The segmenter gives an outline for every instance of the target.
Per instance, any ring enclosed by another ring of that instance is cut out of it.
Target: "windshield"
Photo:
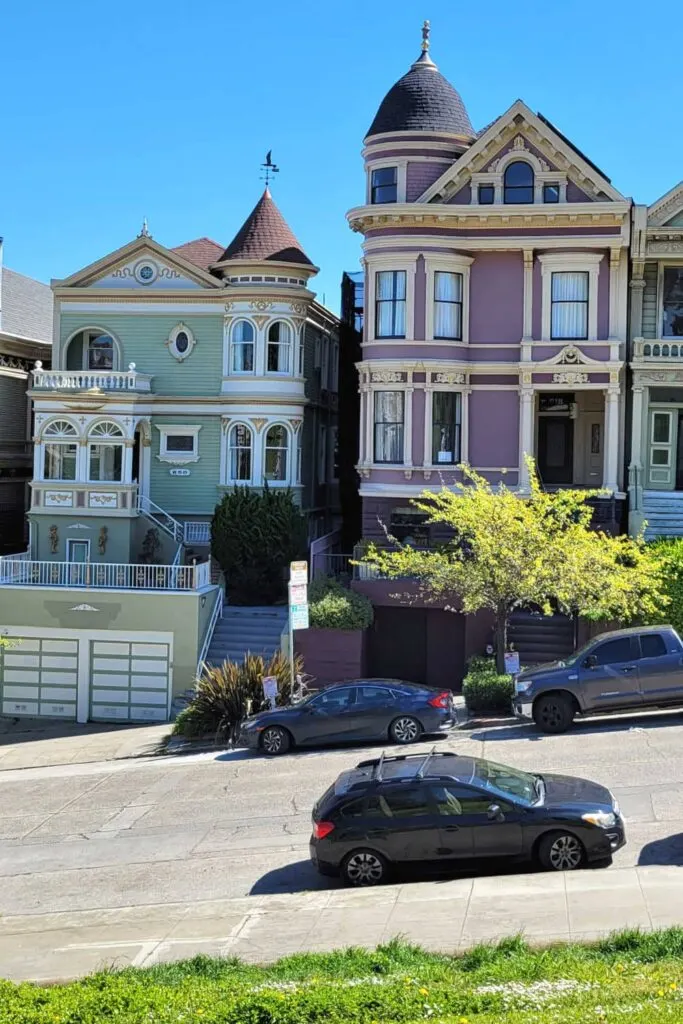
[[[504,796],[513,797],[530,805],[540,799],[541,793],[540,777],[519,770],[514,768],[489,761],[475,758],[474,763],[474,776],[489,789],[497,792]]]
[[[572,665],[581,660],[595,645],[595,638],[586,644],[573,654],[570,656],[563,659],[565,665]]]

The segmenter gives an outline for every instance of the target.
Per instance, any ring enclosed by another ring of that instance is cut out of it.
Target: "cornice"
[[[553,204],[552,211],[529,205],[514,205],[487,207],[484,213],[481,207],[468,204],[407,203],[394,205],[390,213],[385,206],[381,208],[365,205],[351,209],[346,216],[352,230],[363,233],[373,229],[402,227],[419,229],[428,227],[478,229],[505,229],[543,227],[557,228],[604,227],[621,227],[627,220],[630,208],[628,202],[594,202],[590,203]]]

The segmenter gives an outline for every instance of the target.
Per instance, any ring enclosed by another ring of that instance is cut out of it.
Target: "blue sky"
[[[359,0],[278,2],[202,4],[168,0],[162,5],[123,0],[113,5],[71,0],[5,4],[2,19],[3,92],[0,157],[0,233],[5,239],[5,265],[43,280],[64,277],[131,240],[147,215],[153,237],[169,247],[205,234],[227,245],[260,195],[259,166],[269,148],[281,170],[273,186],[274,197],[311,259],[323,269],[312,285],[331,308],[338,309],[341,270],[357,268],[360,239],[346,227],[345,211],[364,200],[361,141],[384,94],[418,56],[422,18],[432,20],[432,57],[462,95],[476,129],[490,122],[519,97],[551,120],[611,177],[616,187],[641,202],[651,202],[683,178],[683,134],[679,129],[680,63],[675,58],[681,26],[680,0],[569,1],[562,4],[490,2],[475,4],[442,0],[373,4]]]

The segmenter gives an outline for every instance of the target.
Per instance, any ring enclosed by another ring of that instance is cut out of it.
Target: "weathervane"
[[[265,173],[260,178],[266,182],[266,186],[267,188],[271,179],[276,173],[279,173],[279,168],[272,162],[272,150],[269,150],[266,156],[265,162],[261,166]]]
[[[149,231],[147,218],[145,217],[143,220],[142,227],[138,237],[151,237]]]
[[[430,20],[424,20],[422,28],[422,41],[421,48],[423,52],[427,52],[429,50],[430,40],[429,41],[430,33]]]

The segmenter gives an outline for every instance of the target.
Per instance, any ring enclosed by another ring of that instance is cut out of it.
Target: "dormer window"
[[[507,166],[504,175],[504,204],[530,204],[534,202],[534,173],[532,167],[525,161],[514,161]]]
[[[559,203],[560,199],[560,188],[558,183],[549,183],[543,185],[543,203]]]
[[[397,202],[398,188],[398,167],[385,167],[376,169],[371,172],[371,203],[376,204],[393,203]]]
[[[495,190],[493,185],[480,185],[478,189],[478,201],[480,205],[490,205],[494,204],[495,196]]]

